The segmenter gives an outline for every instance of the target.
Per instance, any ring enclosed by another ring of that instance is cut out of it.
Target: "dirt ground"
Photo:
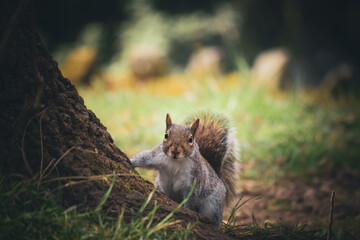
[[[257,223],[261,226],[268,222],[274,223],[278,221],[289,226],[303,225],[305,224],[312,227],[327,228],[329,221],[330,201],[331,191],[335,190],[333,224],[336,231],[344,231],[349,232],[353,235],[359,234],[360,220],[360,174],[353,169],[347,168],[341,171],[332,179],[324,180],[319,178],[315,178],[303,180],[288,178],[282,178],[275,181],[258,181],[251,179],[241,179],[238,195],[245,194],[242,201],[247,201],[237,214],[237,224],[251,224],[253,221],[252,212],[254,215]]]

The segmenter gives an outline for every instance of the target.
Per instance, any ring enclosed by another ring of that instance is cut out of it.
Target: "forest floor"
[[[237,224],[264,226],[268,223],[280,223],[290,227],[307,226],[308,229],[320,229],[326,232],[329,224],[330,198],[331,192],[335,191],[333,226],[333,231],[338,239],[355,239],[360,237],[360,167],[358,160],[360,156],[360,111],[358,100],[352,98],[333,100],[329,96],[319,100],[319,96],[327,96],[316,92],[312,96],[301,91],[293,93],[273,92],[247,82],[246,77],[236,73],[225,76],[221,79],[193,79],[180,75],[169,76],[164,79],[152,80],[138,84],[127,77],[122,78],[114,74],[113,83],[96,81],[87,87],[80,87],[79,90],[88,108],[95,112],[115,140],[116,145],[130,157],[137,152],[151,148],[161,141],[165,125],[165,114],[170,113],[174,122],[179,122],[190,113],[198,109],[209,109],[230,114],[233,118],[234,124],[241,147],[241,173],[238,188],[238,197],[244,196],[240,202],[247,202],[236,212]],[[154,181],[156,172],[136,169],[147,180]],[[231,208],[224,210],[224,222],[228,219]],[[115,82],[123,82],[118,87]]]
[[[331,191],[335,192],[333,212],[333,223],[335,232],[342,231],[350,232],[359,236],[360,206],[360,190],[358,184],[360,181],[360,173],[348,168],[343,170],[335,179],[324,180],[319,178],[307,179],[302,179],[291,177],[284,177],[271,181],[266,181],[242,178],[240,181],[239,195],[244,194],[242,201],[246,202],[242,208],[237,214],[238,224],[253,224],[253,215],[260,226],[262,226],[267,222],[274,223],[279,222],[293,228],[298,225],[306,225],[311,228],[325,228],[329,225],[330,202]]]

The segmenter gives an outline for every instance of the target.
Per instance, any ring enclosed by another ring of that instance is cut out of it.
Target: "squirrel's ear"
[[[191,131],[193,136],[195,136],[196,130],[198,129],[199,125],[199,123],[200,119],[196,119],[192,124],[191,127]]]
[[[172,124],[172,121],[169,113],[167,113],[166,118],[166,130],[168,130]]]

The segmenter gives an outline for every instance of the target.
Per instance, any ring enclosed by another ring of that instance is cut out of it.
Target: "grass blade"
[[[104,196],[101,200],[97,207],[95,208],[94,212],[96,212],[100,211],[102,207],[107,200],[111,192],[116,179],[115,171],[113,177],[113,178],[111,182],[111,184],[109,188]]]

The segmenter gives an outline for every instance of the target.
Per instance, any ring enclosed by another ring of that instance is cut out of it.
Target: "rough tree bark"
[[[0,4],[0,100],[1,107],[0,120],[0,169],[5,174],[14,174],[35,178],[43,181],[55,177],[83,176],[88,177],[115,172],[122,175],[117,177],[114,187],[104,207],[109,214],[116,216],[120,208],[125,207],[125,219],[130,219],[146,198],[153,188],[151,183],[142,179],[132,167],[127,156],[120,149],[115,146],[114,141],[94,113],[86,108],[83,101],[70,81],[62,76],[57,64],[51,57],[42,43],[34,27],[33,4],[32,0],[2,0]],[[82,210],[96,207],[110,185],[106,181],[91,180],[65,188],[63,194],[64,206],[78,205]],[[199,238],[210,239],[225,239],[230,238],[221,233],[212,226],[210,220],[182,207],[176,214],[174,218],[183,220],[176,228],[183,228],[190,222],[198,222],[193,231]],[[155,200],[159,206],[157,216],[160,220],[178,205],[157,190],[145,214],[152,208]]]

